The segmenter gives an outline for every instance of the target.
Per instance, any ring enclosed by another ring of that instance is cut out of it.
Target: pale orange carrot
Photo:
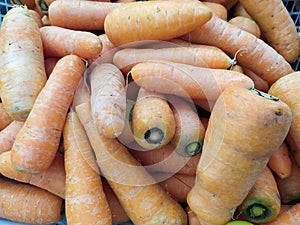
[[[232,8],[238,1],[239,0],[204,0],[204,2],[210,2],[217,3],[222,5],[228,10]]]
[[[6,110],[5,107],[1,101],[0,104],[0,131],[2,130],[12,122],[13,120],[9,115]]]
[[[270,86],[267,81],[263,79],[258,75],[246,67],[243,67],[244,74],[251,78],[252,79],[254,83],[254,87],[259,90],[264,92],[268,92],[268,91],[270,87]]]
[[[240,28],[241,29],[246,31],[252,34],[258,38],[260,38],[261,33],[260,28],[256,22],[255,21],[255,20],[245,17],[241,16],[235,16],[237,17],[232,17],[228,22]]]
[[[225,6],[220,3],[215,2],[203,1],[203,4],[207,6],[213,11],[214,15],[215,15],[224,20],[227,20],[228,18],[228,11]]]
[[[18,121],[14,120],[6,127],[0,131],[0,153],[2,153],[11,150],[12,147],[17,135],[24,123],[23,121]]]
[[[242,4],[239,1],[233,6],[232,11],[232,15],[233,17],[240,16],[246,17],[250,19],[252,19],[252,18],[249,14],[245,9]]]
[[[298,204],[295,204],[288,209],[283,212],[277,217],[272,221],[266,224],[267,225],[285,225],[298,224],[300,223],[300,219],[299,215],[300,211],[300,203],[296,203]]]

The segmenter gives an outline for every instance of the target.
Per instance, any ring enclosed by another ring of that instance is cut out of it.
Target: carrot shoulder
[[[58,61],[46,84],[39,94],[36,100],[31,112],[17,136],[11,151],[11,158],[14,165],[18,170],[34,173],[42,172],[48,168],[53,160],[58,149],[59,144],[67,113],[68,110],[73,98],[75,90],[85,69],[85,64],[78,56],[72,55],[68,55]]]

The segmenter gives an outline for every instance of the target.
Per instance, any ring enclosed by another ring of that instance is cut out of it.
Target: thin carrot
[[[282,179],[287,177],[290,176],[292,168],[292,164],[287,144],[284,142],[283,142],[276,152],[271,156],[269,161],[268,164],[269,168],[279,177]]]
[[[267,93],[270,87],[270,86],[267,81],[263,79],[258,75],[246,67],[243,67],[244,74],[251,78],[252,79],[254,83],[254,87],[259,90]]]
[[[44,26],[40,28],[40,31],[43,43],[43,48],[45,57],[62,57],[71,54],[77,55],[83,58],[91,58],[99,55],[102,48],[102,44],[98,36],[90,32],[73,30],[61,27],[55,26]]]
[[[85,69],[85,64],[78,56],[72,55],[68,55],[58,61],[45,86],[39,94],[31,111],[27,119],[18,134],[11,150],[11,158],[15,167],[19,170],[31,173],[38,173],[47,169],[53,160],[58,149],[62,132],[68,109],[71,104],[75,90]]]
[[[20,6],[16,6],[8,11],[8,12],[4,17],[1,26],[0,55],[0,67],[1,79],[0,81],[1,97],[2,102],[8,114],[15,120],[25,121],[35,101],[38,94],[45,84],[47,78],[45,73],[43,49],[41,37],[37,23],[32,17],[30,12],[26,7]]]
[[[231,57],[237,57],[237,63],[243,67],[247,67],[259,76],[271,84],[281,77],[293,71],[291,65],[279,54],[270,46],[263,41],[233,25],[217,17],[213,16],[208,22],[189,33],[181,37],[185,40],[188,40],[193,43],[212,45],[219,47]],[[264,69],[268,67],[268,70]]]
[[[300,50],[300,45],[299,38],[295,24],[288,10],[283,3],[282,0],[271,0],[265,1],[255,0],[251,1],[245,0],[240,0],[240,2],[249,14],[256,22],[259,26],[264,37],[271,46],[289,62],[293,62],[297,60],[299,56]]]
[[[13,120],[9,115],[6,110],[2,102],[0,102],[0,131],[2,130],[10,124]]]
[[[65,198],[65,181],[66,177],[65,174],[64,161],[64,157],[62,153],[57,153],[54,159],[49,168],[45,171],[41,173],[33,175],[16,170],[12,164],[10,159],[11,155],[11,150],[0,154],[0,173],[6,177],[17,181],[30,184],[46,190],[53,194],[58,196],[63,199]]]
[[[0,179],[0,200],[1,204],[0,211],[0,217],[8,219],[16,222],[34,224],[46,224],[55,223],[61,220],[62,216],[61,212],[62,206],[62,199],[59,197],[45,190],[29,184],[17,183],[16,182],[3,179]]]
[[[11,122],[7,127],[0,131],[0,153],[2,153],[11,150],[12,147],[17,135],[24,123],[23,121],[15,121],[15,120]]]
[[[267,225],[284,225],[299,224],[300,222],[299,211],[300,213],[300,203],[298,203],[292,206],[288,209],[283,212],[276,218],[272,221],[266,224]]]
[[[112,218],[110,209],[102,185],[101,177],[100,177],[99,172],[94,170],[85,159],[81,153],[81,151],[87,152],[88,151],[83,149],[91,149],[87,150],[92,154],[92,149],[85,131],[80,122],[77,115],[74,111],[68,113],[63,133],[65,152],[64,156],[66,175],[66,186],[65,203],[66,217],[68,224],[88,224],[92,225],[96,224],[101,225],[112,225]]]
[[[240,28],[241,29],[246,31],[252,34],[258,38],[260,38],[261,33],[260,28],[256,22],[255,21],[255,20],[245,17],[241,16],[235,16],[237,17],[232,17],[228,22]]]
[[[133,134],[136,142],[143,148],[148,150],[158,148],[170,142],[174,136],[176,128],[175,118],[166,97],[164,95],[152,92],[147,91],[141,87],[132,111],[132,120],[131,125]]]
[[[98,133],[91,115],[90,103],[84,103],[76,107],[79,118],[85,129],[95,153],[99,167],[105,178],[106,178],[114,192],[118,198],[125,211],[134,224],[171,224],[169,225],[176,224],[187,225],[187,217],[182,207],[165,192],[136,160],[130,155],[125,146],[121,144],[115,138],[108,138]]]
[[[291,123],[291,110],[285,103],[274,97],[258,91],[254,89],[249,90],[244,88],[236,87],[230,87],[223,91],[223,92],[216,102],[211,114],[206,132],[202,153],[197,167],[196,180],[195,184],[189,193],[187,199],[188,204],[197,215],[200,223],[206,224],[223,225],[231,220],[236,209],[243,201],[254,184],[259,175],[264,169],[270,157],[283,141],[287,134]]]
[[[192,30],[208,21],[212,15],[212,11],[206,6],[196,1],[172,1],[171,5],[169,1],[140,1],[136,2],[130,2],[122,5],[110,11],[105,18],[104,25],[104,30],[110,41],[117,46],[139,41],[152,40],[168,40],[182,35]]]
[[[216,69],[212,69],[199,67],[178,63],[168,62],[170,61],[155,60],[157,61],[151,61],[139,63],[132,68],[131,75],[134,81],[140,86],[149,91],[153,91],[168,94],[172,94],[195,99],[201,99],[215,101],[225,88],[232,86],[238,86],[246,88],[250,88],[254,86],[253,81],[245,75],[235,71]]]
[[[125,126],[126,108],[126,99],[125,80],[123,75],[119,69],[115,65],[108,63],[103,63],[93,67],[89,77],[91,89],[91,106],[93,119],[97,127],[99,132],[108,137],[113,138],[119,136],[122,132]]]

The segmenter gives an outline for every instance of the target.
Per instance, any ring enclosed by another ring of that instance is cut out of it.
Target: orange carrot
[[[89,1],[73,0],[71,1],[56,1],[52,2],[49,6],[48,12],[49,18],[51,25],[56,26],[67,28],[75,30],[104,30],[104,21],[108,13],[113,9],[118,7],[123,3],[118,3],[95,1]]]
[[[243,67],[246,67],[271,84],[281,77],[293,71],[291,65],[279,54],[270,46],[263,41],[257,38],[253,35],[217,17],[213,16],[208,22],[189,33],[181,37],[185,40],[188,40],[193,43],[212,45],[220,48],[231,57],[235,57],[236,56],[238,64]],[[268,70],[264,69],[268,67]]]
[[[0,131],[2,130],[10,124],[13,120],[9,115],[6,110],[2,102],[0,102]]]
[[[32,9],[31,9],[28,11],[32,14],[31,15],[36,22],[39,28],[43,26],[40,14],[36,11]]]
[[[182,35],[192,30],[208,21],[212,15],[212,11],[206,6],[196,1],[172,1],[172,4],[168,1],[141,1],[137,2],[130,2],[122,5],[110,11],[105,18],[104,25],[104,30],[110,41],[117,46],[139,41],[152,40],[168,40]]]
[[[17,135],[24,123],[23,121],[12,121],[7,127],[0,131],[0,153],[2,153],[11,150],[12,147]]]
[[[3,20],[1,27],[0,52],[0,66],[1,82],[0,80],[1,98],[2,102],[8,114],[15,120],[25,121],[35,101],[38,94],[45,84],[47,78],[45,72],[43,50],[41,37],[37,23],[32,17],[30,11],[25,7],[21,6],[17,6],[8,11]]]
[[[299,224],[300,222],[299,211],[300,213],[300,203],[298,203],[292,206],[288,209],[283,212],[277,217],[272,221],[266,224],[267,225],[284,225]]]
[[[97,224],[102,225],[112,225],[112,218],[110,209],[102,186],[101,178],[98,171],[95,171],[84,158],[81,151],[87,152],[88,150],[92,155],[92,149],[85,131],[80,122],[77,115],[74,111],[68,113],[63,133],[64,140],[65,154],[66,185],[65,203],[66,217],[68,224],[88,224],[93,225]]]
[[[85,64],[78,56],[72,55],[68,55],[58,61],[45,86],[39,94],[31,111],[27,119],[18,134],[11,150],[11,158],[14,165],[18,170],[24,171],[30,173],[38,173],[44,171],[49,167],[55,156],[55,154],[58,149],[62,132],[68,109],[72,101],[75,90],[83,73],[85,68]]]
[[[219,3],[213,2],[206,1],[208,2],[203,1],[203,4],[210,8],[213,11],[214,15],[215,15],[224,20],[227,20],[228,16],[228,11],[225,7],[225,6]]]
[[[189,65],[159,60],[161,61],[155,61],[151,61],[139,63],[132,68],[131,73],[133,80],[140,86],[149,91],[153,91],[168,94],[172,94],[195,99],[201,99],[215,101],[225,88],[232,86],[238,86],[246,88],[250,88],[254,86],[253,81],[245,75],[235,71],[216,69],[203,68]]]
[[[282,179],[286,178],[286,177],[290,176],[292,168],[292,163],[289,154],[289,152],[287,144],[284,142],[283,142],[276,152],[270,157],[270,159],[268,163],[269,168],[279,177]]]
[[[46,57],[44,61],[45,63],[45,69],[47,77],[49,77],[51,73],[53,70],[53,69],[60,58],[56,57],[47,57],[47,59]]]
[[[101,53],[102,45],[98,36],[90,32],[72,30],[61,27],[55,26],[44,26],[40,28],[40,31],[43,43],[43,47],[44,53],[46,57],[62,57],[71,54],[77,55],[83,58],[89,58],[97,56]]]
[[[201,224],[206,224],[223,225],[231,220],[235,211],[236,207],[240,205],[246,197],[251,188],[260,174],[264,169],[270,157],[278,148],[283,141],[287,134],[291,123],[291,110],[285,103],[274,97],[258,91],[254,89],[249,90],[244,88],[236,87],[230,87],[223,91],[223,92],[216,102],[211,114],[206,132],[202,153],[197,167],[196,180],[195,184],[189,193],[187,199],[188,204],[192,210],[196,213]]]
[[[145,225],[150,224],[160,224],[164,223],[169,225],[176,224],[187,225],[187,219],[186,214],[180,205],[167,194],[135,159],[130,155],[125,146],[121,144],[114,138],[108,138],[98,133],[91,115],[90,103],[84,103],[76,107],[79,118],[85,129],[95,153],[100,170],[109,183],[110,186],[118,198],[125,211],[134,224],[141,224]]]
[[[16,222],[34,224],[46,224],[55,223],[59,221],[62,217],[61,213],[62,205],[62,199],[59,197],[45,190],[29,184],[17,183],[16,182],[2,179],[0,179],[0,200],[1,204],[0,211],[0,217],[8,219]]]
[[[64,161],[64,157],[61,153],[57,153],[54,159],[49,168],[45,171],[41,173],[33,175],[16,170],[12,164],[10,159],[11,155],[11,150],[0,154],[0,173],[6,177],[21,182],[30,184],[46,190],[53,194],[58,196],[63,199],[65,198],[65,181],[66,177],[65,174]]]
[[[255,21],[255,20],[245,17],[241,16],[235,16],[237,17],[232,17],[228,22],[240,28],[241,29],[246,31],[252,34],[258,38],[259,38],[261,34],[260,29],[260,28],[256,22]]]
[[[231,9],[231,7],[232,7],[239,1],[237,0],[204,0],[204,2],[212,2],[220,4],[224,6],[227,10]]]
[[[243,67],[244,74],[251,78],[252,79],[254,83],[254,87],[259,90],[264,92],[268,92],[270,86],[267,81],[263,79],[258,75],[249,69],[245,67]]]
[[[91,89],[91,106],[93,119],[96,125],[99,132],[108,137],[113,138],[119,136],[122,132],[125,126],[126,106],[126,99],[125,80],[123,75],[119,69],[115,65],[108,63],[105,63],[94,66],[89,76]]]

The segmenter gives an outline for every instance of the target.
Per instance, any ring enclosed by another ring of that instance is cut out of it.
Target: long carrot
[[[240,0],[240,2],[252,18],[256,21],[259,26],[264,37],[269,44],[280,54],[289,62],[293,62],[297,60],[299,56],[300,52],[300,45],[299,38],[296,27],[293,20],[284,4],[281,0],[271,0],[265,1],[255,0],[251,1],[245,0]]]
[[[63,133],[65,152],[64,156],[66,175],[66,186],[65,203],[66,217],[68,224],[88,224],[92,225],[96,224],[103,225],[112,225],[112,218],[110,209],[102,186],[101,178],[98,171],[95,171],[89,164],[82,155],[81,151],[87,151],[85,149],[90,148],[89,152],[92,154],[90,143],[84,129],[81,124],[75,111],[68,112],[68,114]]]
[[[300,213],[300,203],[296,203],[298,204],[293,205],[288,209],[283,212],[277,217],[272,221],[266,224],[267,225],[284,225],[299,224],[300,222],[299,211]]]
[[[243,201],[254,184],[259,175],[264,169],[270,157],[283,141],[287,134],[291,123],[291,110],[285,103],[274,97],[258,91],[254,89],[249,90],[244,88],[236,87],[231,87],[226,89],[218,99],[211,113],[204,141],[202,153],[197,167],[196,180],[195,184],[189,193],[187,199],[188,203],[192,210],[196,213],[201,224],[205,224],[223,225],[231,220],[236,209]]]
[[[31,111],[30,114],[18,134],[11,150],[11,159],[15,167],[19,170],[31,173],[38,173],[47,169],[53,160],[58,149],[64,124],[69,106],[71,105],[75,90],[85,69],[85,64],[78,56],[72,55],[68,55],[58,61],[45,86],[39,94]]]
[[[46,57],[62,57],[71,54],[77,55],[83,58],[90,58],[98,56],[100,53],[102,48],[102,44],[98,36],[90,32],[84,31],[73,30],[61,27],[55,26],[44,26],[40,28],[40,31],[43,43],[43,47],[44,53]]]
[[[122,5],[110,11],[105,18],[104,25],[104,30],[110,41],[117,46],[139,41],[152,40],[168,40],[182,35],[192,30],[208,21],[212,15],[212,11],[206,6],[198,2],[190,1],[142,1],[137,2],[130,2]]]
[[[93,119],[98,129],[98,132],[100,132],[106,136],[112,138],[119,136],[122,132],[125,126],[126,106],[126,97],[125,80],[123,75],[119,69],[115,65],[108,63],[105,63],[94,66],[89,77],[91,89],[91,106]]]
[[[2,102],[0,102],[0,131],[2,130],[10,124],[13,120],[9,115],[6,110]]]
[[[7,127],[0,131],[0,153],[2,153],[11,150],[12,147],[17,135],[24,123],[23,121],[12,121]]]
[[[279,54],[270,46],[263,41],[257,38],[253,35],[217,17],[213,16],[208,22],[189,33],[181,37],[185,40],[188,40],[193,43],[212,45],[216,46],[220,48],[232,57],[236,56],[238,64],[251,70],[265,80],[270,84],[274,82],[281,77],[289,73],[293,72],[291,65]]]
[[[25,121],[35,101],[38,94],[45,84],[47,78],[45,73],[43,49],[41,36],[38,25],[32,17],[30,11],[25,7],[21,6],[17,6],[8,11],[3,20],[1,27],[0,52],[0,71],[1,77],[0,81],[1,97],[2,102],[8,114],[15,120]]]
[[[17,183],[16,182],[3,179],[0,179],[0,200],[1,204],[0,211],[0,217],[8,219],[16,222],[34,224],[46,224],[55,223],[59,221],[62,217],[61,211],[62,207],[62,199],[59,197],[47,191],[29,184]]]
[[[91,115],[90,103],[84,103],[76,107],[76,111],[82,124],[83,124],[95,153],[97,160],[97,162],[104,177],[108,180],[109,184],[118,198],[125,211],[134,224],[171,224],[179,224],[183,225],[187,224],[187,217],[182,207],[165,192],[136,160],[130,155],[125,146],[121,144],[115,139],[108,138],[98,133]]]
[[[238,86],[246,88],[250,88],[254,86],[253,81],[245,75],[235,71],[216,69],[212,69],[199,67],[178,63],[168,62],[170,61],[155,60],[157,61],[151,61],[139,63],[134,66],[131,71],[131,75],[134,81],[140,86],[149,91],[153,91],[168,94],[172,94],[194,99],[201,99],[215,101],[225,88],[232,86]]]

